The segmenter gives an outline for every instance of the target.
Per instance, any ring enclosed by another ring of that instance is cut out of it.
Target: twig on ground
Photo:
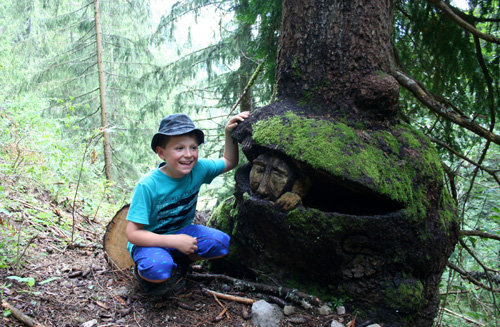
[[[212,295],[218,304],[224,309],[222,315],[220,314],[219,313],[218,317],[223,317],[221,316],[225,313],[228,319],[230,318],[229,314],[227,312],[227,308],[221,303],[217,297],[217,294],[222,295],[224,294],[217,293],[206,289],[205,289],[205,291]]]
[[[231,295],[220,293],[211,290],[205,289],[204,290],[212,295],[217,298],[220,298],[228,300],[246,304],[252,304],[258,301],[253,299],[242,297]],[[219,303],[220,304],[221,303],[217,300]]]
[[[36,323],[33,319],[22,312],[18,309],[13,306],[6,301],[2,299],[2,307],[10,310],[11,314],[17,319],[26,325],[30,327],[44,327],[43,325]]]

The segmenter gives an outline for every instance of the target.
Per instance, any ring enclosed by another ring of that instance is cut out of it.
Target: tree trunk
[[[250,67],[253,67],[250,60],[247,56],[246,52],[248,48],[251,37],[251,25],[245,22],[240,22],[241,38],[239,43],[240,55],[240,94],[244,94],[243,93],[251,78],[251,74]],[[240,102],[240,112],[249,111],[253,108],[253,95],[252,88],[249,88],[243,96]],[[244,10],[248,5],[248,0],[241,0],[240,5]]]
[[[223,230],[232,236],[231,255],[213,263],[214,267],[243,274],[259,271],[286,286],[316,291],[327,298],[343,298],[351,310],[359,312],[356,323],[371,319],[387,326],[401,326],[427,327],[433,324],[439,301],[438,289],[441,276],[458,237],[458,219],[454,202],[446,190],[439,156],[426,136],[398,119],[399,85],[391,75],[391,32],[393,3],[389,0],[295,0],[283,0],[282,28],[277,60],[277,96],[273,103],[254,112],[234,130],[233,135],[240,143],[249,163],[239,168],[235,175],[236,185],[235,196],[223,203],[212,216],[209,225]]]
[[[278,98],[292,98],[303,104],[313,105],[312,111],[324,115],[347,115],[351,117],[365,116],[386,119],[393,118],[396,112],[399,89],[397,82],[388,74],[391,70],[391,36],[393,16],[393,4],[391,0],[353,0],[331,1],[284,0],[280,45],[278,49],[278,57],[276,77]]]
[[[103,136],[103,140],[105,164],[105,171],[107,180],[110,181],[112,180],[112,166],[110,144],[110,138],[108,130],[108,123],[106,101],[106,95],[105,80],[103,62],[103,58],[102,35],[100,15],[99,4],[99,0],[95,0],[95,22],[96,32],[97,54],[97,58],[99,82],[100,99],[101,113],[101,125]]]

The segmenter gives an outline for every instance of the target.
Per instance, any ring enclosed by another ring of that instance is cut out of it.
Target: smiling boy
[[[162,119],[158,132],[154,136],[151,143],[152,150],[164,161],[158,167],[147,174],[140,180],[135,188],[127,218],[128,249],[135,263],[134,274],[143,290],[153,295],[164,295],[176,290],[186,271],[188,264],[196,260],[220,258],[229,252],[229,236],[221,231],[201,225],[192,224],[195,215],[198,193],[201,185],[210,183],[215,177],[236,167],[239,158],[238,145],[231,137],[231,132],[238,124],[250,115],[247,111],[232,117],[225,126],[225,144],[223,157],[218,160],[198,158],[198,146],[204,142],[204,132],[195,127],[190,118],[184,114],[173,114]]]

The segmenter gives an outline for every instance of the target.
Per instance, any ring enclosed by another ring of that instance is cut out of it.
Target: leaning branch
[[[448,261],[447,265],[449,268],[459,273],[464,279],[468,280],[475,285],[483,289],[494,292],[499,293],[500,293],[500,289],[494,289],[482,283],[473,277],[466,271],[462,268]]]
[[[264,68],[265,64],[265,59],[263,59],[258,66],[252,75],[249,81],[245,87],[242,93],[236,102],[231,109],[227,117],[231,116],[231,115],[243,98],[247,93],[254,85],[257,78],[260,74]]]
[[[468,236],[478,236],[484,238],[492,239],[500,241],[500,236],[493,234],[488,233],[477,230],[461,230],[460,233],[461,235]]]
[[[460,17],[453,12],[452,8],[449,7],[444,1],[440,0],[429,0],[427,1],[433,4],[443,12],[443,13],[460,26],[472,34],[488,42],[500,44],[500,39],[494,36],[484,33],[480,31]]]
[[[419,83],[407,75],[400,71],[394,70],[393,75],[401,85],[410,91],[421,102],[433,112],[446,120],[463,127],[472,132],[490,141],[500,145],[500,136],[493,133],[474,122],[466,117],[462,117],[445,108],[436,101],[429,92],[419,85]]]
[[[446,149],[458,157],[466,161],[489,174],[494,178],[496,182],[500,185],[500,179],[498,175],[496,174],[500,171],[498,170],[492,170],[474,161],[462,154],[457,151],[447,144],[437,139],[431,138],[431,141],[437,144]]]

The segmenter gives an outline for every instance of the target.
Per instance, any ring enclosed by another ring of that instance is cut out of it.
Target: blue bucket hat
[[[156,153],[156,148],[162,136],[173,136],[186,134],[194,131],[197,137],[198,141],[198,145],[204,142],[204,134],[202,130],[196,128],[194,124],[190,118],[185,114],[172,114],[162,119],[159,126],[158,133],[155,134],[152,139],[151,146],[152,150]]]

